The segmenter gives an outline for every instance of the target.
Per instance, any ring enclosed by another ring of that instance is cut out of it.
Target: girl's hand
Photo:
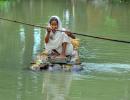
[[[66,31],[66,33],[69,37],[70,36],[73,34],[69,31]]]
[[[68,31],[64,32],[70,37],[73,39],[75,39],[75,37],[72,32]]]
[[[52,29],[50,29],[52,28],[48,26],[47,29],[47,33],[50,33]]]

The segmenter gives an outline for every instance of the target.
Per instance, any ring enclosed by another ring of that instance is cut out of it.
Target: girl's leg
[[[66,52],[67,42],[64,42],[62,45],[62,49],[61,56],[65,57],[66,56]]]

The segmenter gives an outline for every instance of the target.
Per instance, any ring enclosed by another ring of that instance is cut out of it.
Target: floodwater
[[[84,65],[84,70],[78,73],[74,72],[34,72],[29,70],[30,63],[32,59],[36,57],[37,54],[43,50],[44,46],[44,38],[45,30],[37,27],[27,26],[27,25],[15,23],[3,20],[0,19],[0,100],[130,100],[130,43],[121,43],[85,37],[78,35],[77,36],[80,40],[80,47],[79,49],[81,61]],[[116,2],[110,3],[109,0],[0,0],[0,17],[24,22],[37,25],[46,26],[50,16],[55,15],[59,16],[61,19],[64,27],[74,32],[102,37],[115,39],[127,41],[130,41],[130,3],[120,3]]]

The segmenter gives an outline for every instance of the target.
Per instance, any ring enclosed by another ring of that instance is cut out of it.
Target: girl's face
[[[53,20],[54,21],[51,21],[50,25],[52,29],[53,30],[58,29],[58,25],[57,21]]]

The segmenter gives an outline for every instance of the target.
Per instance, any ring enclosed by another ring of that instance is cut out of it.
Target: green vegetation
[[[130,1],[128,0],[111,0],[112,3],[128,3]]]

